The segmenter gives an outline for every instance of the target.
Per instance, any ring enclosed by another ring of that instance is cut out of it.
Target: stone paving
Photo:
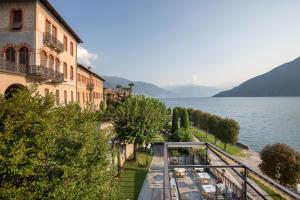
[[[163,149],[163,145],[155,145],[154,148],[154,156],[149,169],[147,176],[145,180],[142,188],[139,195],[138,200],[162,200],[163,198],[163,189],[164,169],[164,160]]]

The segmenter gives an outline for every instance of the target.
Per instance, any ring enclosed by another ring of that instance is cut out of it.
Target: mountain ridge
[[[132,81],[128,79],[120,77],[114,76],[104,76],[102,77],[106,80],[103,87],[110,88],[115,88],[116,86],[117,85],[128,86],[129,83],[134,83],[135,85],[133,88],[133,92],[137,94],[143,94],[149,96],[160,98],[171,98],[192,97],[210,97],[218,92],[222,90],[217,88],[205,86],[191,84],[174,86],[165,88],[164,87],[160,87],[154,84],[146,82],[140,81]]]
[[[296,96],[300,96],[300,56],[292,61],[283,64],[263,74],[259,75],[244,82],[238,86],[226,91],[221,92],[213,96],[216,97],[275,97]]]

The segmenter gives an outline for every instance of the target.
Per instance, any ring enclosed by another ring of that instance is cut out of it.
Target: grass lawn
[[[126,161],[124,168],[121,173],[119,182],[120,192],[122,199],[127,200],[136,200],[143,185],[144,180],[147,174],[148,169],[150,164],[152,160],[152,156],[150,154],[148,157],[148,164],[146,167],[146,161],[147,157],[146,153],[141,152],[137,152],[137,161]]]
[[[251,175],[249,175],[250,180],[251,179],[261,188],[267,193],[275,200],[284,200],[286,199],[282,197],[271,188],[263,183],[253,176]]]
[[[195,131],[194,135],[200,140],[204,142],[208,142],[212,144],[214,144],[215,140],[215,137],[209,133],[207,139],[206,137],[206,133],[204,131],[200,130],[195,130]],[[233,145],[227,144],[226,152],[232,155],[242,155],[242,153],[241,148],[238,147]],[[224,150],[224,143],[223,143],[219,141],[218,140],[217,145],[218,147]]]

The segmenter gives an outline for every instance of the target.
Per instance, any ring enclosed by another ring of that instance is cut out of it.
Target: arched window
[[[22,65],[29,66],[29,51],[26,47],[22,47],[19,52],[19,63]]]
[[[64,78],[67,79],[68,77],[67,73],[68,73],[67,65],[68,64],[64,63]]]
[[[16,61],[16,52],[14,48],[10,47],[6,50],[5,54],[6,58],[6,60],[9,62],[15,63]]]
[[[51,55],[50,54],[49,61],[49,68],[53,70],[54,70],[54,57]]]
[[[71,66],[70,69],[70,79],[73,80],[73,73],[74,69],[73,71],[73,66]]]
[[[46,67],[47,67],[47,55],[43,50],[41,53],[41,57],[40,60],[41,58],[40,64],[41,62],[41,66]]]
[[[60,70],[60,62],[58,58],[56,58],[55,67],[55,69],[58,73]]]

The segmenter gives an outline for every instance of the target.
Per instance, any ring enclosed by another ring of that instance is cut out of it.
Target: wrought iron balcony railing
[[[64,81],[64,77],[63,73],[60,72],[40,65],[26,65],[18,64],[14,62],[7,61],[0,56],[0,71],[5,72],[16,74],[26,75],[27,76],[36,79],[45,80],[50,79],[51,82],[62,82]]]
[[[64,48],[64,47],[63,43],[58,40],[55,36],[47,32],[44,32],[43,36],[43,40],[44,44],[46,44],[51,48],[58,52],[59,53],[63,52]]]
[[[89,90],[93,90],[94,88],[94,83],[90,83],[92,82],[88,83],[87,84],[87,89]]]
[[[27,75],[41,79],[50,79],[54,82],[63,82],[64,80],[64,74],[58,71],[38,65],[32,65],[27,67]]]

